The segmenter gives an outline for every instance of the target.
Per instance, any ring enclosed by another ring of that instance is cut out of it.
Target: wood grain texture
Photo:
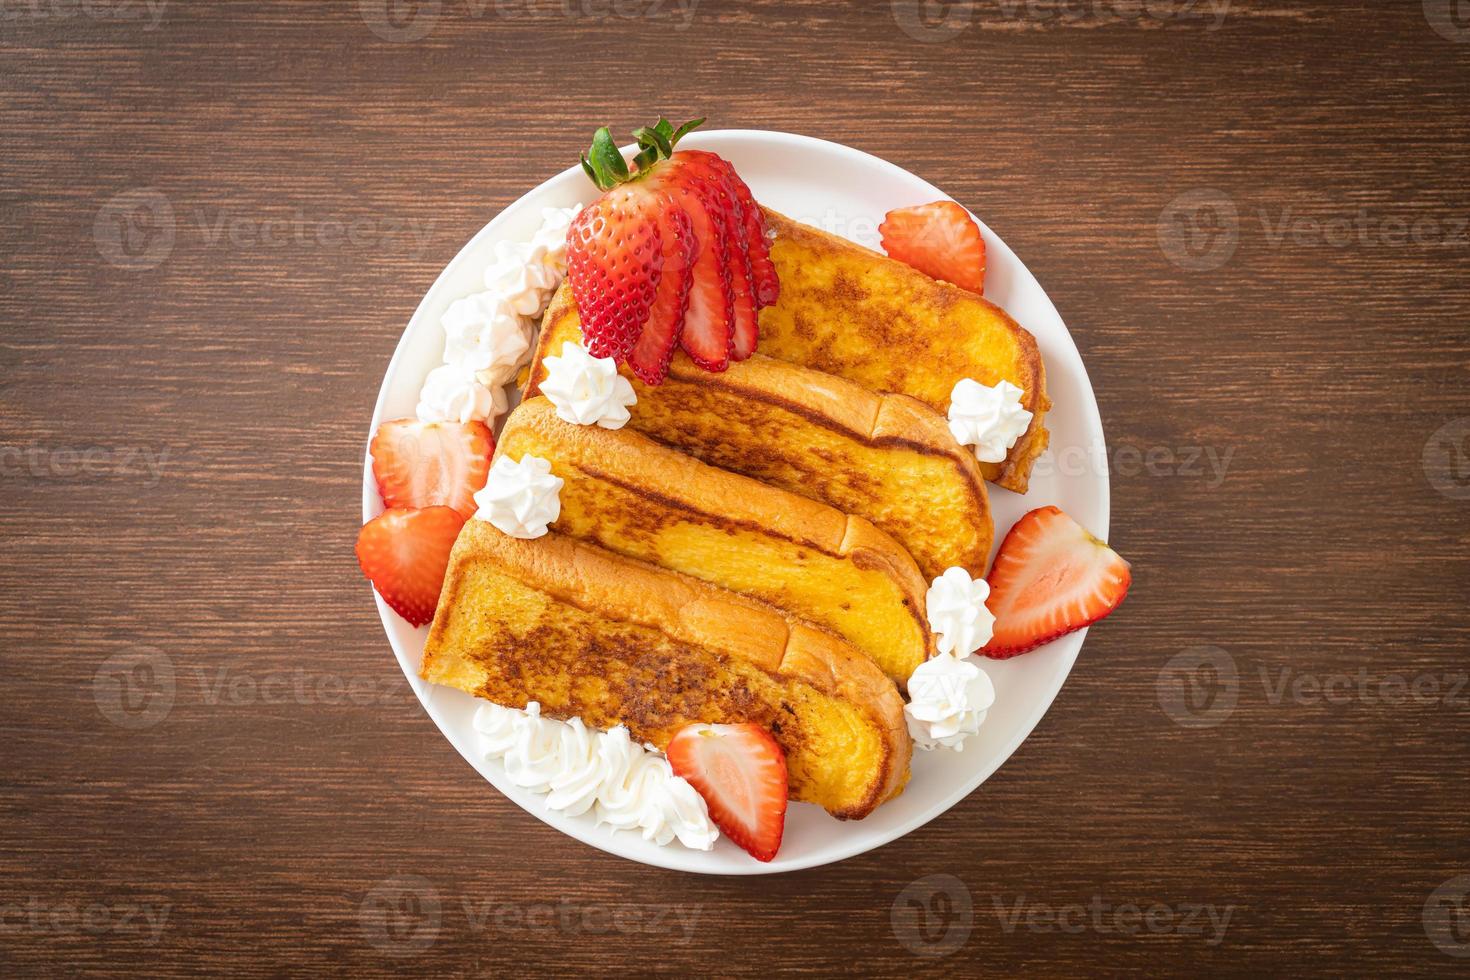
[[[1470,871],[1465,809],[1470,690],[1450,691],[1469,667],[1470,502],[1437,448],[1470,450],[1452,421],[1470,417],[1470,183],[1470,31],[1456,31],[1449,3],[1233,2],[1217,22],[1208,4],[1162,3],[949,3],[946,39],[923,41],[905,3],[772,2],[610,3],[597,0],[418,3],[422,39],[391,42],[369,28],[374,2],[3,2],[0,14],[0,610],[5,773],[0,782],[0,970],[8,975],[414,973],[477,975],[830,973],[1056,975],[1348,973],[1445,975],[1465,967],[1432,944],[1423,911],[1436,887]],[[969,204],[1028,262],[1063,314],[1086,360],[1113,450],[1113,543],[1135,563],[1135,588],[1122,612],[1091,636],[1076,671],[1034,735],[982,789],[921,832],[836,867],[760,881],[701,879],[634,866],[562,837],[486,788],[421,713],[393,661],[352,554],[366,425],[384,367],[416,302],[461,244],[524,189],[572,162],[596,124],[639,125],[656,111],[836,139],[901,163]],[[1126,905],[1231,909],[1225,930],[1119,932],[1114,914]],[[929,874],[959,878],[922,933],[906,900],[933,899]],[[1232,255],[1217,263],[1208,250],[1229,214],[1186,208],[1223,199],[1235,210]],[[1179,677],[1207,723],[1186,728],[1164,710]],[[1209,646],[1226,675],[1170,672],[1178,654]],[[1397,676],[1439,693],[1380,699],[1379,684]],[[171,244],[160,220],[122,220],[162,201],[173,211]],[[1016,907],[1063,911],[1067,932]],[[1196,446],[1228,466],[1184,466]]]

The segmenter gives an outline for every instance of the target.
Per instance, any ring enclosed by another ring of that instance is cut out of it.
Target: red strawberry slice
[[[706,183],[708,190],[704,196],[707,202],[712,199],[719,211],[723,235],[727,243],[727,254],[734,307],[731,357],[737,361],[747,359],[755,350],[758,338],[757,315],[745,218],[742,205],[727,174],[730,169],[725,161],[714,154],[703,151],[680,151],[671,159],[671,165],[680,167],[683,175]]]
[[[493,435],[485,423],[426,423],[409,418],[382,423],[370,444],[374,475],[386,508],[417,508],[441,505],[452,507],[467,519],[478,510],[472,496],[485,485],[495,447]]]
[[[946,281],[979,294],[983,292],[985,269],[985,248],[979,228],[963,207],[953,201],[938,201],[931,204],[889,211],[879,228],[884,248],[888,255],[934,278]]]
[[[693,273],[692,266],[696,244],[688,215],[664,196],[666,201],[660,205],[660,233],[662,246],[663,272],[648,319],[626,361],[637,376],[649,385],[658,385],[666,377],[688,306]]]
[[[729,181],[742,213],[755,302],[758,309],[773,305],[779,300],[779,278],[770,259],[770,248],[763,211],[755,201],[749,188],[729,161],[714,154],[707,154],[712,160],[712,164],[722,170]]]
[[[735,303],[724,214],[710,183],[683,172],[677,153],[652,176],[688,216],[697,246],[688,305],[680,341],[682,347],[700,367],[713,372],[724,371],[728,365],[733,344]]]
[[[1102,619],[1119,606],[1129,589],[1132,574],[1126,561],[1055,506],[1033,509],[1014,525],[1003,542],[988,577],[991,593],[986,605],[995,616],[994,634],[981,653],[993,659],[1008,659]]]
[[[663,260],[657,199],[645,182],[614,187],[578,214],[568,230],[567,275],[579,310],[586,347],[595,357],[612,357],[622,362],[635,344],[648,317],[659,286]]]
[[[744,223],[731,189],[723,177],[716,174],[709,178],[710,182],[719,188],[719,200],[728,203],[725,213],[725,231],[728,237],[727,256],[733,300],[733,312],[731,358],[736,361],[746,360],[756,349],[758,337],[757,310],[754,297],[748,249],[745,243]]]
[[[360,532],[356,547],[356,553],[361,569],[390,607],[412,625],[421,626],[433,620],[451,551],[465,518],[452,507],[432,506],[420,509],[404,508],[390,509],[366,524]]]
[[[683,727],[670,742],[665,753],[675,774],[688,780],[706,801],[711,818],[724,834],[758,860],[768,862],[774,858],[781,843],[788,800],[788,772],[783,751],[765,728],[754,724],[697,724]]]

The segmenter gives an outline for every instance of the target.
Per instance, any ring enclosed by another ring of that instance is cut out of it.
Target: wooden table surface
[[[1467,597],[1470,580],[1470,182],[1470,16],[1450,0],[878,3],[634,0],[273,2],[6,0],[0,6],[0,613],[5,655],[0,830],[0,971],[8,975],[229,973],[666,974],[1427,974],[1463,972],[1470,954]],[[709,879],[635,866],[566,838],[500,798],[458,756],[420,709],[398,670],[353,557],[365,429],[386,363],[417,301],[465,240],[527,188],[572,163],[598,123],[629,130],[661,112],[834,139],[901,163],[978,211],[1033,269],[1068,323],[1091,374],[1113,454],[1112,542],[1135,564],[1134,592],[1114,619],[1093,632],[1070,680],[1034,734],[980,791],[916,834],[838,866],[771,879]]]

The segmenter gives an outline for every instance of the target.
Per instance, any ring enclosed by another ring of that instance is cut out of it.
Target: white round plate
[[[510,785],[498,763],[480,757],[471,722],[477,700],[461,692],[424,683],[418,675],[427,628],[411,628],[374,594],[384,626],[399,663],[430,717],[464,758],[493,786],[534,816],[578,840],[627,859],[670,869],[711,874],[764,874],[816,867],[861,854],[922,827],[970,794],[1013,753],[1042,717],[1067,677],[1086,636],[1082,630],[1011,661],[982,661],[994,682],[997,699],[979,733],[961,751],[914,752],[912,779],[903,794],[862,821],[839,822],[812,804],[790,805],[782,848],[772,863],[760,863],[723,838],[710,853],[688,850],[676,843],[661,848],[630,832],[615,833],[586,816],[571,818],[546,810],[543,798]],[[1085,368],[1061,318],[1035,278],[1003,242],[982,224],[987,251],[987,295],[1035,335],[1043,356],[1053,408],[1046,418],[1052,449],[1039,461],[1025,497],[991,487],[997,544],[1023,512],[1054,503],[1104,539],[1109,528],[1109,486],[1101,421]],[[761,202],[792,217],[877,248],[877,227],[888,210],[948,197],[941,190],[897,166],[863,152],[814,138],[776,132],[735,130],[692,134],[683,145],[715,151],[732,162]],[[383,381],[368,437],[382,421],[413,415],[422,380],[440,361],[444,341],[439,319],[453,300],[483,289],[482,275],[497,240],[527,240],[539,226],[541,209],[589,202],[597,193],[576,165],[524,195],[490,222],[450,263],[421,302],[401,339]],[[372,477],[370,457],[364,459],[363,520],[374,518],[383,508]],[[505,819],[501,832],[515,834],[514,819]]]

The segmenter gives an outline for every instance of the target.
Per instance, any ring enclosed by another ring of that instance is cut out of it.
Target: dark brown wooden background
[[[1433,0],[1230,4],[1223,17],[1180,0],[940,4],[924,22],[903,3],[699,1],[688,20],[673,0],[462,0],[397,4],[399,21],[375,19],[373,2],[169,2],[154,19],[142,1],[4,0],[0,17],[0,600],[4,758],[0,806],[0,973],[221,971],[246,977],[320,972],[829,974],[1463,973],[1423,924],[1432,892],[1470,870],[1466,812],[1470,691],[1452,692],[1467,666],[1470,441],[1470,335],[1470,23]],[[575,160],[597,123],[628,130],[663,113],[832,138],[901,163],[978,211],[1035,271],[1069,324],[1091,373],[1115,456],[1112,542],[1135,563],[1134,595],[1090,640],[1068,684],[1034,735],[978,793],[917,834],[845,864],[769,880],[714,880],[637,867],[566,838],[498,798],[437,733],[402,680],[352,556],[366,426],[386,361],[418,299],[459,246],[510,200]],[[1225,936],[1115,931],[1117,907],[1162,905],[1181,918],[1192,904],[1232,910]],[[1048,930],[1045,912],[1093,904],[1080,933]],[[1183,463],[1196,448],[1230,460],[1223,479]],[[1196,647],[1213,647],[1217,671],[1184,672]],[[909,899],[932,900],[931,931],[917,932]],[[668,905],[693,911],[692,930],[659,918]],[[128,909],[168,910],[157,935]],[[1396,677],[1439,692],[1399,698]],[[1016,903],[1043,910],[1006,928]]]

